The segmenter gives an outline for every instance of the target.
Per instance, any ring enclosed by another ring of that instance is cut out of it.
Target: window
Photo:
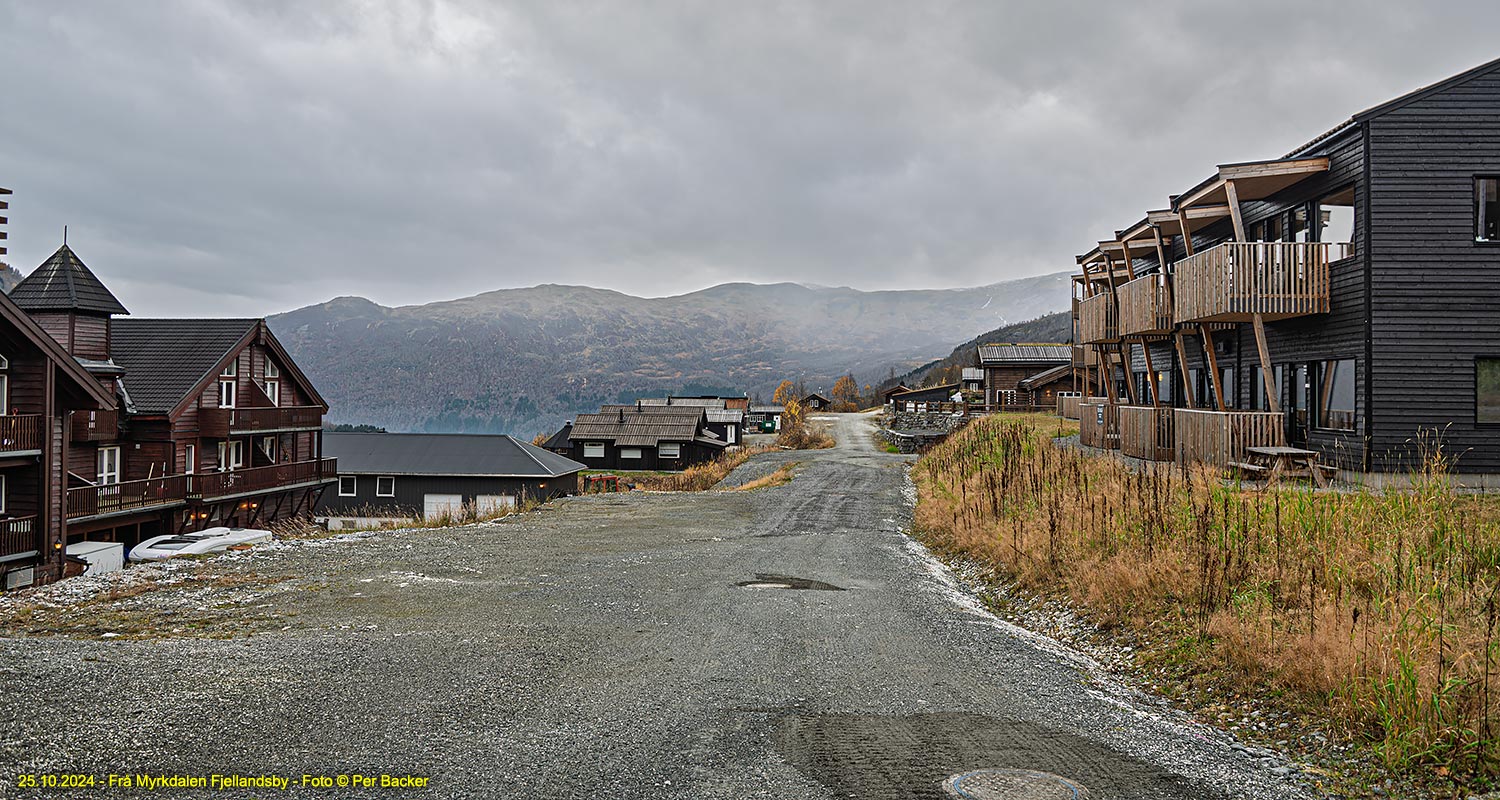
[[[219,457],[218,470],[222,472],[240,468],[243,464],[243,443],[239,441],[220,441],[219,446]]]
[[[11,413],[9,402],[9,391],[8,374],[0,373],[0,416]]]
[[[727,429],[726,443],[731,444],[736,443],[737,430],[735,424],[730,424]]]
[[[1500,357],[1476,359],[1476,419],[1477,423],[1495,424],[1500,423]]]
[[[184,450],[184,472],[187,474],[193,474],[196,470],[196,445],[192,444],[186,444]]]
[[[1339,243],[1353,243],[1355,230],[1354,209],[1354,190],[1352,184],[1324,197],[1319,200],[1317,206],[1318,212],[1317,216],[1319,228],[1317,238],[1318,242]],[[1336,259],[1345,254],[1340,252],[1331,252],[1330,259]]]
[[[1269,406],[1266,398],[1266,390],[1263,372],[1259,366],[1251,366],[1251,379],[1252,393],[1249,399],[1249,407],[1254,410],[1268,410]],[[1284,369],[1283,365],[1273,365],[1273,372],[1271,389],[1278,399],[1284,401],[1284,394],[1282,390]]]
[[[237,377],[237,357],[236,360],[229,362],[224,368],[221,373],[222,377]]]
[[[120,460],[121,450],[118,446],[99,448],[97,455],[97,483],[101,485],[116,484],[120,482]]]
[[[4,514],[7,513],[6,483],[4,474],[0,474],[0,514]]]
[[[1308,216],[1308,211],[1306,207],[1297,207],[1288,216],[1288,223],[1287,240],[1295,242],[1306,242],[1311,240]]]
[[[261,438],[261,450],[266,459],[273,464],[278,462],[278,441],[276,437],[272,436],[267,436]]]
[[[658,448],[658,455],[662,458],[679,458],[681,453],[680,448],[680,444],[674,443],[661,443]]]
[[[622,459],[627,459],[638,460],[642,458],[642,448],[622,448],[619,452],[619,457]]]
[[[267,397],[273,406],[279,406],[279,381],[275,380],[266,380],[263,385],[264,390]]]
[[[1317,426],[1324,429],[1348,431],[1355,431],[1355,402],[1356,392],[1354,359],[1323,361],[1319,366],[1317,399],[1318,407]]]
[[[1238,386],[1236,382],[1236,377],[1235,368],[1231,367],[1225,367],[1221,369],[1221,385],[1225,396],[1224,400],[1226,408],[1238,408]]]
[[[265,377],[268,379],[272,379],[279,378],[279,369],[275,363],[268,359],[267,358],[265,365]]]
[[[1475,179],[1475,212],[1476,228],[1475,237],[1477,242],[1500,242],[1500,177],[1481,177]]]
[[[357,476],[339,476],[338,493],[340,497],[353,497],[357,495]]]
[[[219,402],[218,404],[220,408],[234,408],[236,403],[237,386],[235,380],[221,380],[219,384]]]
[[[602,443],[585,443],[583,447],[583,457],[588,458],[603,458],[605,454],[605,445]]]
[[[376,497],[395,497],[395,478],[392,476],[380,476],[376,478]]]

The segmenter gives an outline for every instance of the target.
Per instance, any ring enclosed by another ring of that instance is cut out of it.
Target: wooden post
[[[1133,267],[1133,258],[1131,252],[1129,243],[1122,239],[1120,243],[1122,247],[1124,261],[1128,276],[1130,280],[1134,280],[1136,276]]]
[[[1218,366],[1210,329],[1206,323],[1201,323],[1200,327],[1207,364],[1215,396],[1217,410],[1225,412],[1226,406]]]
[[[1253,325],[1262,373],[1262,381],[1266,396],[1268,409],[1275,414],[1281,411],[1276,387],[1274,387],[1274,375],[1269,356],[1263,317],[1259,312],[1253,315]]]
[[[1122,341],[1119,347],[1123,372],[1126,385],[1128,402],[1133,405],[1138,403],[1135,381],[1133,376],[1132,363],[1130,356],[1130,345]]]
[[[1161,402],[1158,378],[1152,362],[1149,343],[1143,340],[1142,342],[1143,354],[1147,371],[1148,385],[1150,389],[1153,407],[1161,407]]]
[[[1225,186],[1226,196],[1233,224],[1235,241],[1240,242],[1248,241],[1242,217],[1236,189],[1233,180],[1225,180]]]
[[[1179,372],[1183,376],[1184,398],[1187,408],[1197,408],[1192,385],[1186,378],[1188,366],[1184,336],[1180,329],[1175,332],[1175,344],[1179,366]]]
[[[1184,241],[1185,253],[1188,256],[1192,256],[1194,252],[1192,241],[1192,236],[1188,222],[1188,218],[1184,209],[1178,209],[1177,214],[1182,236]]]
[[[1152,228],[1156,253],[1158,259],[1159,271],[1162,275],[1166,275],[1168,265],[1165,254],[1165,250],[1159,226],[1153,224]]]

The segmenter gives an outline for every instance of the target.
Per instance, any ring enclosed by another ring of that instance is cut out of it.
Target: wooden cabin
[[[1121,412],[1121,426],[1132,416],[1156,421],[1132,428],[1174,446],[1142,441],[1133,449],[1188,461],[1238,462],[1246,446],[1288,444],[1318,450],[1324,463],[1362,472],[1404,472],[1418,465],[1424,440],[1440,441],[1457,472],[1500,475],[1500,281],[1500,205],[1500,65],[1499,59],[1355,115],[1279,159],[1222,163],[1204,179],[1078,258],[1082,273],[1073,280],[1076,340],[1087,352],[1089,370],[1111,403],[1158,411]]]
[[[891,396],[891,410],[904,413],[922,413],[961,410],[966,408],[966,404],[961,401],[955,401],[954,397],[962,395],[960,382],[908,390]]]
[[[709,430],[705,409],[698,407],[637,405],[605,406],[599,413],[578,415],[569,436],[572,448],[569,458],[592,469],[676,471],[714,459],[723,453],[727,444]]]
[[[332,432],[324,433],[325,454],[338,463],[337,485],[322,495],[315,514],[336,530],[345,523],[372,519],[433,518],[496,514],[528,501],[541,501],[577,493],[583,464],[506,435]]]
[[[831,407],[832,401],[828,398],[817,393],[812,393],[802,399],[802,403],[805,408],[811,411],[825,411]]]
[[[59,347],[70,368],[90,377],[92,392],[108,400],[71,413],[56,478],[65,528],[63,542],[110,541],[130,546],[149,536],[220,526],[259,527],[312,512],[319,494],[334,480],[333,465],[321,458],[321,430],[326,404],[261,319],[130,319],[127,311],[66,244],[14,288],[8,300]]]
[[[1072,351],[1067,344],[1025,344],[991,343],[980,345],[977,349],[978,368],[984,372],[983,403],[987,411],[1000,411],[1012,407],[1055,406],[1055,395],[1048,394],[1046,398],[1036,397],[1021,384],[1026,379],[1053,368],[1071,365]]]

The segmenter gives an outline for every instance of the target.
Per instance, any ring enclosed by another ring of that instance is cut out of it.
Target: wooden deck
[[[1079,342],[1083,344],[1098,343],[1111,343],[1119,340],[1118,310],[1113,293],[1104,292],[1079,302]]]
[[[1129,282],[1120,287],[1118,293],[1119,334],[1124,337],[1169,336],[1174,330],[1174,314],[1171,288],[1162,275],[1148,275]]]
[[[1267,242],[1245,243],[1227,242],[1177,261],[1173,273],[1173,302],[1175,323],[1220,322],[1249,322],[1258,314],[1267,321],[1329,312],[1329,262],[1349,256],[1352,247],[1347,244],[1311,242]]]
[[[1088,398],[1080,404],[1080,442],[1087,446],[1103,449],[1118,449],[1120,445],[1118,406],[1101,398]]]
[[[1174,409],[1169,407],[1133,406],[1118,406],[1120,450],[1124,455],[1151,461],[1172,461],[1176,456],[1174,434]]]
[[[1280,413],[1247,411],[1216,411],[1193,409],[1174,409],[1174,431],[1176,443],[1176,460],[1182,464],[1199,463],[1222,466],[1244,461],[1248,447],[1285,446],[1284,416]]]

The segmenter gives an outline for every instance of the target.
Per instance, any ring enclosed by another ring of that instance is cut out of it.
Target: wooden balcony
[[[1100,344],[1117,342],[1120,338],[1117,307],[1114,294],[1110,292],[1103,292],[1081,301],[1079,305],[1079,344]]]
[[[161,477],[67,489],[66,497],[66,519],[72,520],[103,515],[142,510],[185,503],[191,475],[169,475]]]
[[[112,441],[119,438],[119,418],[117,410],[80,410],[71,413],[71,441],[76,442]]]
[[[27,455],[39,454],[43,437],[43,415],[29,415],[0,415],[0,456]]]
[[[294,462],[223,472],[212,472],[191,476],[194,480],[188,494],[189,498],[195,500],[206,500],[235,495],[269,491],[336,478],[336,458],[301,462]]]
[[[1148,275],[1126,283],[1118,289],[1119,334],[1126,337],[1167,336],[1174,330],[1174,313],[1171,288],[1163,275]]]
[[[1087,446],[1103,449],[1118,449],[1120,445],[1118,406],[1100,397],[1089,397],[1080,404],[1080,442]]]
[[[1171,461],[1175,458],[1174,433],[1174,409],[1169,407],[1133,406],[1120,406],[1118,410],[1119,424],[1120,450],[1125,455],[1149,461]]]
[[[322,426],[322,409],[318,407],[300,406],[276,407],[215,408],[205,407],[199,409],[198,415],[200,435],[207,438],[224,438],[231,435],[265,433],[280,431],[316,429]]]
[[[1076,368],[1080,368],[1097,366],[1099,362],[1097,352],[1091,347],[1076,344],[1072,346],[1072,366]]]
[[[0,520],[0,558],[40,552],[40,544],[34,515]]]
[[[1351,255],[1351,246],[1347,244],[1308,242],[1271,242],[1267,243],[1223,243],[1176,262],[1173,274],[1174,321],[1178,323],[1211,322],[1248,322],[1258,313],[1267,321],[1329,312],[1329,263]]]
[[[1285,445],[1284,417],[1282,413],[1250,411],[1216,411],[1192,409],[1175,409],[1174,416],[1177,461],[1182,464],[1199,463],[1221,466],[1244,461],[1247,447]]]

